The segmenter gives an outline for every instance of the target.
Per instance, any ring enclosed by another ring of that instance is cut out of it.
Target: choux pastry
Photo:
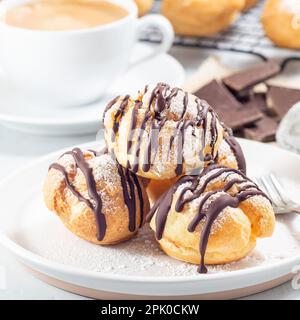
[[[246,256],[254,247],[258,238],[271,236],[274,230],[275,218],[273,209],[269,199],[256,185],[241,172],[224,166],[212,165],[203,170],[199,176],[185,176],[178,180],[155,204],[147,216],[147,220],[154,231],[158,242],[166,254],[179,260],[195,264],[200,264],[199,273],[207,272],[205,264],[221,264],[236,261]]]
[[[179,178],[177,176],[176,178],[164,180],[153,180],[155,179],[149,180],[149,183],[146,188],[147,193],[151,204],[155,203],[168,189],[170,189]]]
[[[243,173],[246,173],[246,163],[244,155],[241,147],[237,139],[233,136],[231,131],[224,131],[224,137],[219,147],[217,156],[213,163],[225,166],[231,168],[239,170]],[[147,193],[149,197],[150,203],[155,203],[170,187],[174,185],[179,178],[177,177],[172,179],[166,180],[150,180],[146,188]]]
[[[211,107],[204,101],[178,88],[172,88],[166,84],[159,84],[155,86],[146,86],[137,97],[124,96],[115,98],[107,107],[104,113],[105,138],[109,152],[114,154],[121,165],[128,168],[133,172],[142,177],[157,180],[169,180],[200,168],[216,157],[219,146],[223,138],[223,128],[217,116]]]
[[[296,0],[267,0],[264,9],[261,20],[266,34],[277,46],[284,47],[294,49],[300,49],[300,2]]]
[[[161,11],[171,22],[177,34],[191,36],[205,36],[214,34],[225,29],[237,18],[239,14],[244,8],[245,4],[245,0],[163,0]]]
[[[103,153],[99,154],[93,151],[84,151],[76,148],[71,151],[66,153],[59,158],[56,163],[51,165],[44,185],[44,196],[45,202],[50,211],[54,211],[68,229],[78,236],[93,243],[103,245],[109,245],[118,243],[129,239],[133,237],[144,223],[145,214],[149,211],[149,202],[142,181],[135,175],[117,164],[110,155]]]
[[[220,165],[223,165],[227,167],[239,170],[243,173],[246,174],[246,162],[244,154],[240,145],[236,138],[233,135],[231,130],[227,128],[224,128],[224,137],[220,145],[218,152],[218,154],[214,162]]]
[[[224,137],[219,147],[217,156],[212,163],[222,165],[234,169],[239,170],[246,175],[246,162],[244,154],[240,145],[236,138],[233,135],[231,130],[224,127]],[[172,179],[166,180],[150,180],[146,188],[147,193],[149,197],[150,203],[155,203],[170,187],[174,185],[179,178],[177,177]]]
[[[151,10],[152,6],[153,6],[154,0],[135,0],[136,3],[138,8],[139,16],[143,16],[144,15]]]

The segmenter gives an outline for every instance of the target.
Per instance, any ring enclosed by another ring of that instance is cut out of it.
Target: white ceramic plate
[[[185,80],[185,73],[183,68],[177,60],[167,54],[162,54],[142,63],[138,64],[120,77],[107,91],[105,96],[91,104],[83,106],[58,109],[44,107],[34,104],[24,97],[12,86],[5,79],[3,75],[0,79],[0,122],[5,125],[15,129],[35,134],[54,135],[75,135],[93,133],[97,132],[100,128],[102,112],[109,101],[121,94],[134,94],[146,84],[150,84],[160,82],[166,82],[172,85],[181,87]],[[133,57],[133,61],[138,57],[146,55],[149,51],[153,50],[150,45],[141,43],[136,46]]]
[[[46,209],[43,203],[41,190],[43,179],[51,162],[55,161],[62,151],[45,156],[15,173],[0,184],[0,201],[1,205],[0,216],[0,242],[37,275],[49,283],[80,294],[100,298],[167,298],[222,298],[241,296],[271,288],[291,278],[293,268],[300,263],[300,216],[292,214],[278,217],[275,233],[272,238],[260,240],[256,248],[248,257],[237,263],[209,268],[210,273],[205,275],[197,274],[196,267],[170,258],[161,252],[147,226],[143,230],[138,237],[123,244],[111,247],[100,247],[84,241],[65,229],[57,217]],[[287,151],[271,146],[245,140],[240,140],[247,158],[250,176],[258,176],[273,170],[280,178],[288,191],[297,199],[300,191],[300,157]],[[96,142],[83,147],[95,148]],[[102,143],[98,142],[99,149]]]

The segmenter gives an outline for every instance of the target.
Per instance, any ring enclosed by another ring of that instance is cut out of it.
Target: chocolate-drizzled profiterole
[[[160,83],[155,86],[146,86],[137,97],[124,96],[115,98],[107,107],[104,113],[105,138],[109,151],[115,155],[119,163],[141,177],[157,180],[173,179],[196,169],[202,168],[216,157],[219,146],[223,138],[223,128],[216,114],[210,106],[203,100],[178,88],[172,88],[166,84]]]
[[[242,173],[246,174],[246,162],[244,154],[240,145],[236,138],[233,135],[231,130],[225,127],[224,128],[224,137],[219,148],[217,156],[214,162],[217,164],[226,166],[227,167],[240,170]]]
[[[136,175],[128,170],[123,168],[107,153],[98,153],[92,150],[84,151],[76,148],[71,151],[67,152],[60,157],[57,162],[51,165],[44,186],[44,197],[46,205],[51,211],[55,211],[67,228],[80,237],[84,239],[97,244],[106,245],[118,243],[126,240],[134,236],[138,230],[144,223],[145,214],[149,211],[149,202],[142,182]]]
[[[209,165],[213,163],[216,164],[239,170],[246,175],[246,161],[241,147],[237,139],[233,136],[232,131],[224,126],[224,130],[223,139],[218,150],[217,156]],[[149,198],[152,203],[156,202],[164,192],[174,185],[179,178],[177,177],[172,179],[166,180],[150,180],[146,188]]]
[[[156,203],[151,210],[147,218],[163,250],[169,255],[177,259],[196,264],[200,263],[199,272],[203,273],[207,271],[205,264],[221,264],[236,261],[246,256],[255,247],[257,237],[267,237],[272,235],[275,221],[273,209],[269,199],[255,184],[240,171],[223,166],[212,165],[204,169],[199,176],[185,176],[178,180]]]
[[[240,170],[244,175],[246,172],[246,163],[244,155],[241,147],[239,143],[236,138],[232,135],[232,131],[224,126],[224,137],[222,141],[218,150],[217,156],[212,162],[212,163],[226,166],[227,167]],[[149,198],[152,203],[156,202],[164,192],[174,185],[179,178],[177,177],[172,179],[166,180],[150,180],[146,188]]]

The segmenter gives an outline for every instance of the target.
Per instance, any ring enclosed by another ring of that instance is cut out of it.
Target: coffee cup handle
[[[137,42],[141,32],[150,27],[155,27],[160,31],[162,35],[162,39],[161,43],[156,46],[151,53],[147,54],[132,62],[130,64],[129,68],[133,67],[150,59],[160,54],[168,51],[171,47],[173,43],[175,35],[173,28],[170,22],[164,16],[157,14],[150,14],[137,20],[136,33]]]

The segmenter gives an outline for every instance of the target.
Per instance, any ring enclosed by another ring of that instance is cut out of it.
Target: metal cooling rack
[[[264,5],[264,1],[260,1],[258,5],[240,16],[234,24],[225,31],[210,37],[192,37],[176,36],[174,43],[174,45],[181,46],[220,50],[251,54],[255,55],[265,60],[274,56],[280,56],[285,58],[283,64],[285,64],[292,60],[299,60],[300,56],[300,51],[295,51],[278,48],[265,36],[260,20],[261,13]],[[161,41],[161,35],[158,30],[153,28],[146,31],[142,36],[141,40],[156,43]],[[160,6],[160,0],[156,0],[153,10],[153,13],[158,13]]]

